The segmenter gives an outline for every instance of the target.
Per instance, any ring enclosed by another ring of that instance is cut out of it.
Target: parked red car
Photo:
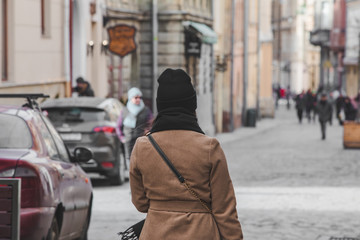
[[[45,97],[41,94],[19,95],[0,94],[0,97],[24,97],[28,99],[28,103],[21,107],[0,105],[0,178],[21,178],[20,236],[22,240],[63,239],[87,239],[87,232],[90,221],[93,194],[91,182],[79,165],[80,162],[86,162],[92,158],[92,152],[86,148],[75,148],[73,157],[71,156],[61,138],[49,120],[37,109],[35,100],[39,97]]]

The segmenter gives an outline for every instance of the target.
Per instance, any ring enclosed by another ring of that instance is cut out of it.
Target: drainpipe
[[[232,0],[232,4],[231,9],[232,7],[231,18],[232,16],[231,23],[231,65],[230,84],[230,132],[234,131],[234,123],[233,104],[233,100],[234,96],[233,95],[234,69],[234,46],[235,38],[234,34],[235,16],[235,0]]]
[[[157,82],[158,68],[158,17],[158,9],[157,0],[153,0],[152,3],[152,27],[153,25],[152,32],[153,39],[152,50],[153,53],[152,56],[153,67],[152,65],[153,71],[153,94],[152,99],[153,109],[153,113],[155,114],[157,113],[156,100],[158,84]]]
[[[65,9],[64,10],[64,67],[65,77],[67,84],[64,86],[69,87],[70,87],[70,91],[67,90],[69,89],[65,89],[65,94],[67,98],[69,93],[71,94],[71,90],[72,86],[71,87],[70,68],[70,19],[70,8],[71,0],[64,0]]]
[[[261,18],[261,13],[260,15],[261,7],[260,9],[261,1],[262,0],[258,0],[258,4],[257,8],[258,12],[258,27],[257,46],[257,61],[258,59],[257,68],[257,96],[256,100],[257,117],[259,120],[261,115],[260,110],[260,85],[261,77],[260,73],[261,65],[261,44],[260,33],[261,33],[260,29],[261,23],[260,24]]]
[[[244,39],[243,50],[244,54],[243,65],[243,99],[242,118],[242,125],[245,126],[246,122],[247,99],[247,95],[248,75],[248,26],[249,20],[248,22],[249,10],[249,0],[244,0]]]
[[[73,44],[73,33],[72,35],[73,29],[73,0],[69,0],[69,59],[69,72],[70,90],[72,96],[73,77],[73,50],[72,46]]]

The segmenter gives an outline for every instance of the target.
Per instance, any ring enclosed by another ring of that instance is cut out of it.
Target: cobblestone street
[[[231,136],[226,134],[218,136],[222,143],[229,162],[229,168],[235,187],[238,201],[239,217],[242,223],[245,239],[295,239],[331,239],[360,238],[360,157],[360,150],[344,150],[342,145],[343,129],[336,121],[327,128],[327,137],[325,141],[320,140],[320,127],[318,122],[310,123],[304,120],[302,125],[298,123],[294,110],[287,111],[282,105],[273,120],[267,119],[260,121],[256,129],[243,128]]]
[[[287,111],[284,106],[280,106],[275,119],[265,119],[258,122],[256,128],[241,128],[232,133],[221,134],[217,136],[223,147],[228,160],[229,169],[234,185],[238,203],[238,211],[244,234],[245,239],[252,240],[268,239],[281,240],[303,239],[310,240],[360,239],[360,150],[344,150],[342,144],[342,128],[335,120],[332,126],[328,126],[326,141],[320,140],[320,127],[318,123],[304,121],[301,126],[297,121],[294,109]],[[144,215],[136,212],[130,201],[130,191],[128,183],[120,187],[110,187],[96,186],[92,221],[89,232],[90,239],[116,239],[116,232],[124,229],[136,221],[142,219]]]

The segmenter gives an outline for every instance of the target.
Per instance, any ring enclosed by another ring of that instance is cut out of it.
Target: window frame
[[[41,20],[41,36],[44,38],[50,38],[51,36],[51,18],[50,9],[51,11],[50,2],[52,1],[48,0],[40,0],[40,6]]]

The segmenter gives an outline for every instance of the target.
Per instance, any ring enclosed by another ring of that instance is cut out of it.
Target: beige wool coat
[[[176,168],[202,200],[206,201],[213,211],[214,218],[201,204],[179,181],[152,145],[147,137],[138,138],[133,150],[130,163],[130,184],[133,204],[141,212],[148,213],[140,238],[142,240],[178,240],[182,239],[197,240],[215,240],[219,239],[234,240],[243,239],[241,226],[237,216],[236,203],[233,186],[229,174],[225,156],[219,142],[215,139],[193,131],[181,130],[168,130],[151,134]]]

